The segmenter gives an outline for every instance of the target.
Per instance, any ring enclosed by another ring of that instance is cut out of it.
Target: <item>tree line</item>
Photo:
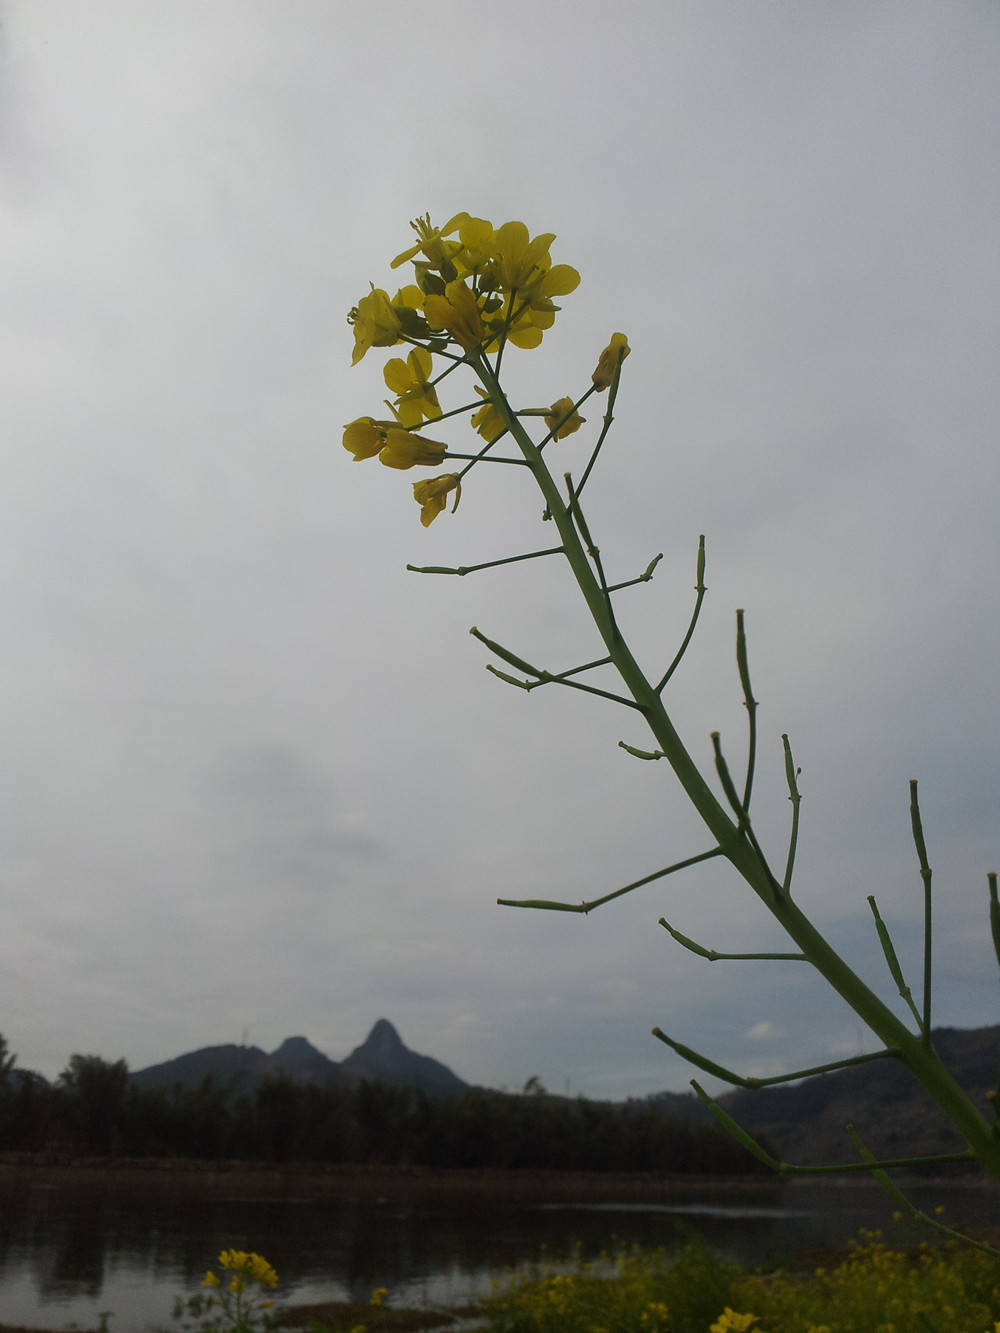
[[[0,1036],[0,1152],[62,1152],[82,1155],[421,1166],[440,1168],[532,1169],[741,1175],[765,1169],[714,1124],[691,1124],[648,1102],[603,1103],[551,1096],[533,1079],[521,1095],[476,1088],[434,1097],[419,1089],[371,1080],[347,1087],[299,1083],[283,1075],[270,1075],[251,1091],[242,1093],[209,1075],[196,1087],[141,1088],[130,1082],[127,1062],[75,1054],[55,1083],[15,1066]]]

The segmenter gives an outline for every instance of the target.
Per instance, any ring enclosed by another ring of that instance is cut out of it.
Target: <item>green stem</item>
[[[469,361],[535,477],[565,554],[597,629],[628,693],[644,716],[662,754],[725,857],[776,918],[789,937],[824,978],[886,1046],[897,1049],[901,1060],[947,1115],[985,1171],[1000,1181],[1000,1146],[990,1126],[920,1034],[916,1036],[854,972],[786,893],[781,892],[756,846],[719,801],[685,747],[654,687],[647,679],[617,629],[610,609],[608,593],[595,575],[574,519],[539,451],[511,409],[491,367],[481,354],[469,353]]]

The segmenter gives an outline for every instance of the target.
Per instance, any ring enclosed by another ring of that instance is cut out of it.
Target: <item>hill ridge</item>
[[[178,1085],[191,1088],[199,1086],[208,1075],[235,1094],[250,1093],[266,1078],[282,1074],[299,1083],[314,1083],[324,1086],[354,1086],[365,1080],[379,1080],[438,1093],[461,1090],[469,1086],[443,1063],[408,1049],[389,1020],[380,1017],[365,1040],[342,1063],[331,1059],[302,1035],[286,1037],[270,1054],[256,1046],[224,1044],[203,1047],[130,1073],[129,1079],[135,1086],[147,1088]]]

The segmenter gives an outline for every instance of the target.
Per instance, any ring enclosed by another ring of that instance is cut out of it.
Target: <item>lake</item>
[[[489,1290],[493,1277],[506,1268],[580,1251],[587,1258],[619,1243],[676,1248],[695,1232],[725,1256],[747,1265],[766,1265],[809,1249],[843,1244],[862,1227],[881,1228],[889,1240],[921,1239],[924,1233],[892,1221],[892,1205],[872,1181],[676,1180],[545,1174],[341,1172],[335,1170],[26,1168],[0,1167],[0,1322],[38,1328],[97,1327],[100,1312],[111,1310],[110,1333],[142,1333],[171,1327],[175,1297],[194,1294],[223,1247],[253,1250],[266,1256],[279,1273],[279,1304],[348,1298],[366,1301],[375,1287],[388,1287],[391,1305],[457,1305]],[[1000,1219],[1000,1197],[993,1186],[924,1182],[910,1191],[915,1203],[929,1211],[943,1203],[949,1220],[970,1227],[992,1226]]]

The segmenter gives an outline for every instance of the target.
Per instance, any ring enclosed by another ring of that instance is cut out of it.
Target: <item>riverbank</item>
[[[514,1201],[540,1198],[594,1201],[626,1198],[651,1202],[694,1197],[703,1199],[717,1193],[730,1198],[773,1198],[787,1187],[790,1178],[775,1176],[696,1176],[649,1172],[615,1173],[541,1170],[441,1169],[420,1166],[346,1165],[306,1162],[268,1163],[235,1160],[219,1161],[179,1158],[133,1158],[77,1157],[55,1154],[7,1154],[0,1154],[0,1182],[28,1181],[53,1185],[91,1180],[110,1183],[177,1182],[193,1188],[225,1185],[227,1189],[255,1191],[295,1186],[296,1191],[321,1194],[349,1191],[404,1191],[502,1194]]]

